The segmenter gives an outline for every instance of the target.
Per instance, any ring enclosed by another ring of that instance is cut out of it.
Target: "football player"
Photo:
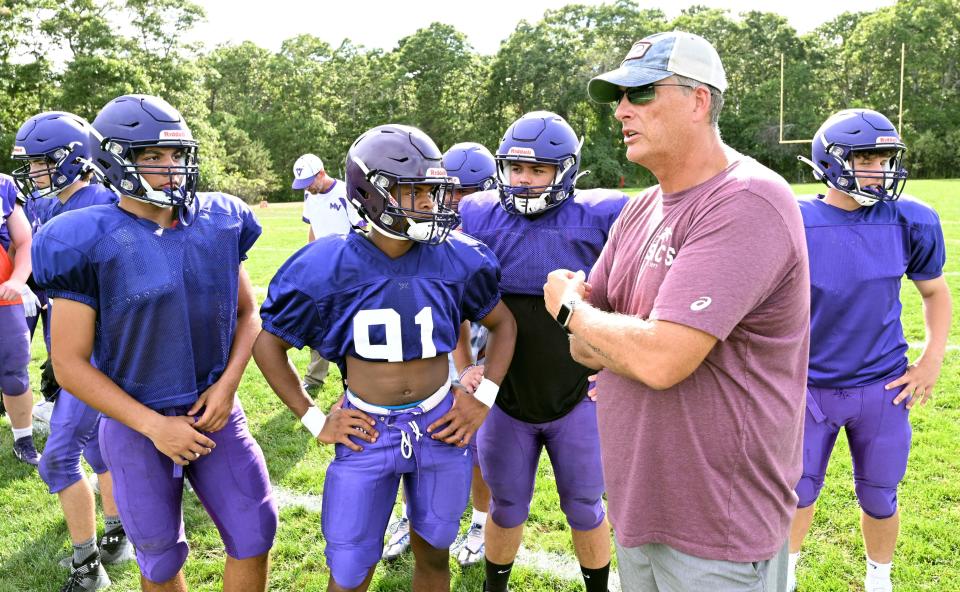
[[[476,240],[454,231],[460,220],[447,205],[453,181],[441,167],[441,153],[431,139],[417,128],[387,124],[367,131],[356,140],[346,155],[346,192],[368,223],[369,232],[319,238],[293,255],[274,276],[261,311],[264,327],[254,347],[254,357],[273,389],[320,443],[335,444],[335,458],[326,472],[322,521],[331,591],[367,590],[383,547],[383,538],[401,479],[408,505],[411,544],[415,557],[413,590],[449,590],[448,548],[454,542],[469,493],[472,460],[468,445],[490,409],[512,356],[516,325],[498,295],[499,266],[489,250]],[[337,363],[349,387],[341,405],[325,416],[307,396],[286,356],[287,349],[307,345]],[[482,322],[499,350],[487,360],[487,378],[471,393],[451,386],[447,357],[456,345],[461,324],[464,319]]]
[[[94,589],[108,585],[110,581],[101,563],[117,563],[133,559],[133,550],[124,531],[112,493],[112,480],[100,450],[98,433],[100,413],[61,388],[49,418],[50,432],[39,471],[51,494],[56,494],[62,507],[73,547],[72,558],[61,563],[73,569],[67,588],[81,590]],[[117,195],[100,183],[91,155],[98,138],[88,122],[73,114],[62,112],[44,112],[30,118],[20,127],[14,144],[13,158],[24,163],[13,174],[24,200],[52,199],[48,206],[40,209],[37,224],[41,226],[69,211],[77,211],[91,206],[117,203]],[[98,476],[106,530],[98,545],[96,541],[95,503],[93,493],[80,465],[82,455]],[[71,319],[62,319],[68,330],[72,323]]]
[[[447,173],[454,181],[449,208],[456,211],[462,198],[475,192],[489,189],[495,186],[495,162],[492,154],[480,143],[464,142],[453,146],[443,154],[442,163]],[[475,437],[470,444],[474,462],[471,489],[473,508],[471,523],[466,532],[459,536],[451,548],[461,566],[475,565],[484,558],[484,529],[489,503],[489,490],[484,482],[480,470]],[[476,387],[482,378],[483,353],[487,336],[482,324],[465,321],[461,328],[463,346],[456,349],[450,355],[450,365],[451,377],[456,379],[469,391]],[[401,507],[401,516],[388,527],[387,531],[390,537],[383,551],[383,560],[393,560],[409,549],[409,524],[405,501]]]
[[[13,435],[13,453],[18,460],[36,467],[41,459],[34,446],[31,413],[33,397],[29,381],[30,344],[28,318],[38,315],[39,301],[26,283],[31,273],[30,251],[32,235],[29,223],[17,198],[17,193],[13,180],[5,175],[0,175],[0,255],[0,391],[4,408],[9,416]]]
[[[472,194],[459,203],[464,232],[488,244],[503,266],[500,290],[518,325],[516,354],[503,382],[502,393],[480,432],[478,442],[480,464],[492,496],[486,531],[486,591],[505,592],[529,510],[540,453],[545,446],[553,466],[561,506],[572,529],[573,542],[588,592],[606,591],[610,558],[610,530],[605,515],[595,404],[587,395],[588,379],[594,372],[571,359],[566,334],[544,307],[543,286],[548,273],[557,267],[588,272],[600,254],[611,227],[628,199],[624,193],[607,190],[576,191],[582,142],[564,119],[554,113],[539,111],[526,114],[509,126],[496,153],[499,190]],[[487,357],[496,354],[495,343],[487,344]]]
[[[136,548],[143,591],[186,590],[182,569],[188,553],[181,508],[184,477],[188,478],[224,540],[227,556],[223,590],[264,590],[277,516],[262,452],[251,435],[235,394],[258,327],[250,281],[241,263],[262,230],[247,206],[235,197],[219,193],[196,193],[198,144],[178,111],[159,97],[128,94],[108,102],[92,123],[103,139],[94,157],[97,165],[121,196],[118,204],[94,206],[57,216],[40,230],[34,241],[34,275],[53,301],[52,357],[62,388],[103,413],[99,435],[103,459],[113,476],[113,492],[126,532]],[[89,590],[89,573],[99,570],[96,560],[79,566],[65,590]]]
[[[892,590],[890,571],[899,528],[897,488],[905,474],[911,441],[910,409],[917,403],[925,404],[932,394],[941,369],[951,320],[951,297],[943,273],[946,247],[939,219],[934,209],[915,199],[901,196],[908,175],[901,162],[906,148],[894,126],[884,115],[869,109],[847,109],[832,116],[816,131],[809,160],[801,157],[827,186],[825,194],[799,200],[805,226],[811,278],[811,340],[804,436],[803,475],[796,488],[799,501],[790,536],[789,590],[796,586],[795,569],[803,540],[810,527],[831,454],[840,428],[845,428],[853,464],[855,489],[861,510],[861,524],[866,550],[866,591],[885,592]],[[912,281],[922,297],[927,341],[919,357],[911,364],[901,321],[900,287],[903,275]]]

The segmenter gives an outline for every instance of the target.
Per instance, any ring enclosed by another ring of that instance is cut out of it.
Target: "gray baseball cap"
[[[716,88],[722,93],[728,88],[725,72],[717,51],[707,40],[695,34],[678,31],[653,34],[635,43],[618,68],[595,77],[588,83],[588,94],[592,100],[602,103],[615,102],[619,96],[619,87],[635,87],[649,85],[673,75],[678,75],[690,78]]]

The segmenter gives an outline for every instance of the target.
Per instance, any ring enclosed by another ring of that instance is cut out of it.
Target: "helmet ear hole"
[[[826,170],[830,168],[830,164],[828,161],[820,160],[819,163],[822,169]]]

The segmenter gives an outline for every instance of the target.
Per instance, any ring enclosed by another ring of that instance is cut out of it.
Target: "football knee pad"
[[[860,505],[863,511],[872,518],[877,519],[885,519],[890,517],[896,512],[897,506],[897,486],[885,487],[872,485],[864,482],[855,482],[855,488],[856,494]]]
[[[143,577],[156,584],[166,582],[176,576],[185,563],[188,552],[188,545],[184,542],[175,540],[172,545],[165,545],[161,547],[151,542],[147,543],[135,542],[137,552],[137,560]]]
[[[27,366],[22,366],[15,370],[0,371],[0,392],[8,396],[18,396],[29,392],[29,376]]]
[[[815,503],[823,486],[823,480],[812,477],[807,475],[803,475],[795,488],[798,498],[798,508],[805,508],[810,506]]]
[[[572,497],[566,499],[561,495],[560,503],[561,509],[564,513],[571,528],[576,530],[585,531],[592,530],[601,524],[605,516],[605,512],[601,497],[594,498]]]

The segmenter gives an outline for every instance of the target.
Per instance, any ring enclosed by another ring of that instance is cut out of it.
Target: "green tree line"
[[[906,44],[902,133],[909,147],[907,165],[912,177],[955,177],[960,161],[960,0],[907,0],[871,12],[845,13],[802,36],[779,14],[755,11],[733,14],[725,10],[692,5],[675,18],[626,0],[597,6],[571,5],[547,11],[538,22],[521,21],[492,57],[478,54],[455,27],[435,22],[400,40],[392,50],[370,49],[345,41],[336,48],[311,34],[289,38],[276,53],[249,42],[208,48],[183,42],[184,34],[205,16],[201,7],[186,0],[0,0],[0,147],[0,171],[13,169],[8,153],[17,129],[27,117],[44,110],[68,110],[90,119],[111,98],[128,92],[161,95],[183,112],[202,145],[202,185],[254,199],[299,199],[288,187],[292,162],[305,151],[321,155],[333,175],[342,175],[343,157],[353,139],[367,128],[387,122],[406,123],[425,129],[443,149],[459,141],[479,141],[495,151],[504,128],[521,114],[538,108],[558,112],[585,136],[583,163],[592,172],[580,186],[644,185],[652,181],[643,170],[627,162],[611,107],[590,102],[584,90],[590,77],[617,66],[633,42],[656,31],[683,30],[703,35],[717,47],[730,80],[720,126],[725,142],[780,172],[792,183],[812,179],[795,157],[808,147],[779,143],[780,55],[784,54],[784,139],[809,139],[827,114],[845,107],[871,107],[896,120],[898,112],[901,44]]]

